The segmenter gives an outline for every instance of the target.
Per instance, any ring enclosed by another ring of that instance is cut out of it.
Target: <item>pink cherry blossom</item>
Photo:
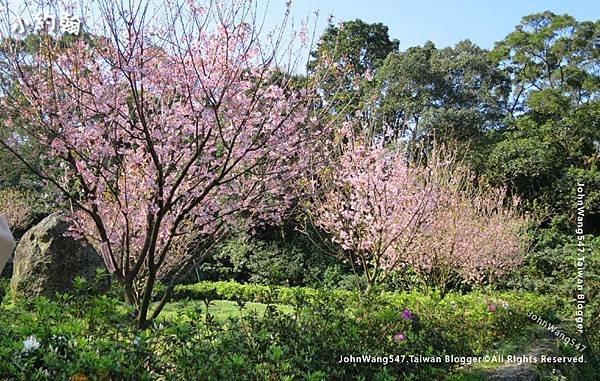
[[[250,12],[234,10],[251,8],[245,1],[227,3],[215,2],[209,9],[199,8],[193,0],[176,13],[168,13],[160,20],[111,13],[115,3],[104,1],[105,9],[96,10],[110,33],[64,46],[50,39],[42,39],[40,51],[30,54],[15,44],[7,54],[22,99],[1,98],[0,106],[26,126],[28,138],[48,147],[51,166],[42,168],[38,174],[60,188],[76,207],[73,216],[73,234],[87,238],[100,252],[109,270],[124,284],[127,300],[138,306],[138,321],[144,324],[154,280],[171,269],[179,277],[204,258],[209,249],[233,226],[245,228],[262,224],[279,224],[299,196],[297,184],[315,169],[320,146],[327,141],[328,130],[311,111],[315,94],[312,88],[295,89],[290,77],[276,67],[277,47],[261,45]],[[17,142],[9,146],[17,156],[20,148]],[[165,305],[163,300],[153,316]]]
[[[385,279],[393,271],[401,271],[409,265],[425,283],[437,287],[444,293],[454,285],[464,282],[479,284],[492,282],[520,264],[525,250],[525,242],[521,234],[528,220],[518,210],[518,200],[508,198],[505,189],[493,189],[475,184],[472,174],[449,154],[441,149],[433,151],[426,165],[407,165],[403,155],[375,146],[356,143],[348,146],[326,180],[329,185],[313,205],[317,225],[329,233],[333,241],[338,244],[357,274],[364,274],[368,288]]]

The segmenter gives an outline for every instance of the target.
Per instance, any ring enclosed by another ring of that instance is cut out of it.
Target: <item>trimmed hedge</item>
[[[195,300],[214,299],[263,303],[283,304],[290,305],[297,305],[303,301],[313,301],[321,295],[325,294],[333,296],[341,300],[346,301],[354,299],[354,293],[349,291],[343,290],[326,291],[305,287],[268,286],[252,284],[241,284],[231,281],[220,281],[214,282],[206,281],[190,285],[180,285],[175,287],[173,299],[183,299],[187,298]]]
[[[416,310],[422,309],[463,310],[475,306],[494,304],[494,308],[510,307],[511,311],[518,315],[526,315],[530,311],[549,320],[557,321],[556,314],[557,305],[561,303],[559,299],[526,292],[471,292],[467,294],[449,293],[443,298],[437,293],[424,293],[416,291],[398,293],[388,292],[382,292],[373,297],[380,303],[396,306],[409,306]],[[175,287],[173,299],[181,299],[202,300],[206,299],[281,304],[296,306],[315,301],[324,296],[337,300],[341,304],[348,305],[358,301],[358,293],[345,290],[321,290],[305,287],[268,286],[251,284],[241,284],[231,281],[222,281],[214,282],[206,281],[190,285],[180,285]]]

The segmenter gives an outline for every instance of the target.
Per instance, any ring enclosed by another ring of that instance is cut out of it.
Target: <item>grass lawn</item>
[[[210,305],[208,311],[218,322],[223,322],[232,317],[236,317],[247,316],[252,314],[263,315],[268,304],[250,302],[246,303],[241,310],[236,302],[224,300],[215,300]],[[204,315],[206,309],[205,305],[202,301],[190,300],[183,300],[166,304],[158,320],[163,322],[172,321],[188,321],[189,319],[187,312],[200,309]],[[274,305],[278,310],[285,313],[293,313],[293,307],[285,305]]]

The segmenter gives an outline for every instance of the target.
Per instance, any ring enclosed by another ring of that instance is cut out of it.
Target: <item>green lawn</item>
[[[267,304],[247,302],[241,310],[236,302],[224,300],[215,300],[210,305],[208,311],[218,321],[223,322],[232,317],[248,316],[252,314],[263,315],[266,309]],[[189,319],[187,312],[199,309],[203,314],[207,311],[204,302],[192,300],[185,301],[178,301],[167,304],[159,317],[159,321],[188,321]],[[293,313],[293,307],[285,305],[274,305],[278,310],[285,313]]]

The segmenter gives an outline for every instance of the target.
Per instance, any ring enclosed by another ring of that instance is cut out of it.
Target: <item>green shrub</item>
[[[203,300],[207,298],[227,300],[233,301],[242,300],[248,302],[267,303],[297,305],[299,301],[313,301],[318,295],[330,294],[338,298],[338,300],[347,300],[353,298],[355,294],[351,291],[341,290],[326,291],[305,287],[296,287],[270,286],[251,284],[242,284],[231,281],[226,281],[212,282],[206,281],[190,285],[180,285],[175,287],[173,298],[178,299],[188,298],[198,300]]]
[[[296,231],[291,227],[283,227],[281,231],[273,228],[251,235],[243,232],[234,234],[218,246],[210,259],[199,267],[197,275],[200,279],[213,281],[234,280],[241,283],[294,286],[303,285],[325,286],[350,289],[355,288],[355,279],[349,268],[333,256],[323,252],[304,235]]]
[[[30,301],[12,301],[8,296],[0,306],[0,378],[41,380],[70,379],[75,376],[97,379],[140,380],[150,379],[259,380],[383,379],[442,380],[452,371],[452,364],[420,364],[408,361],[387,364],[338,364],[340,356],[380,356],[389,360],[389,355],[468,356],[481,354],[502,341],[519,335],[533,324],[526,315],[530,310],[549,320],[553,320],[554,300],[527,293],[489,293],[449,294],[443,299],[437,294],[381,292],[359,297],[355,292],[318,290],[298,287],[271,287],[256,285],[242,285],[231,282],[204,283],[177,287],[178,296],[199,299],[177,304],[179,308],[175,316],[158,321],[154,326],[143,331],[134,329],[129,316],[130,311],[111,295],[93,296],[92,286],[79,282],[74,295],[61,295],[57,301],[40,298]],[[208,306],[213,299],[239,300],[239,318],[216,319]],[[292,312],[285,312],[269,304],[261,314],[251,309],[242,313],[244,302],[260,300],[294,305]]]

